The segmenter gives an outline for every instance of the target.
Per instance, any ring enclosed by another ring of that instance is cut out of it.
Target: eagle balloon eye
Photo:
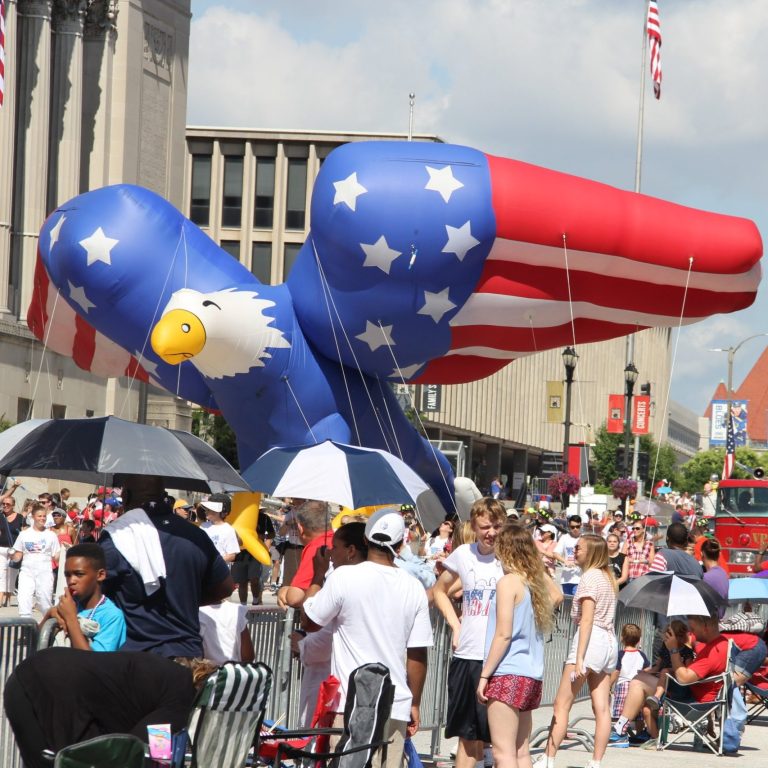
[[[184,322],[181,326],[181,330],[185,333],[189,333],[191,329],[190,325]]]
[[[214,302],[210,300],[204,300],[202,306],[204,307],[213,306],[220,310],[222,310],[220,306]]]

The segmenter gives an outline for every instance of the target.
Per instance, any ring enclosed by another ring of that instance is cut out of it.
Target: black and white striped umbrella
[[[630,607],[644,609],[668,616],[716,616],[719,608],[726,606],[726,600],[707,583],[694,577],[677,575],[672,572],[652,572],[633,580],[619,594],[618,601]]]
[[[29,477],[41,477],[108,485],[119,484],[122,475],[159,476],[168,488],[214,492],[250,490],[249,486],[231,465],[210,445],[190,433],[126,421],[113,416],[99,418],[71,419],[35,419],[22,422],[0,433],[0,475],[16,474]]]

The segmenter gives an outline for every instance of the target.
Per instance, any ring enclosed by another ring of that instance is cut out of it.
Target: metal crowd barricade
[[[5,717],[5,712],[2,703],[6,680],[18,664],[36,651],[38,639],[38,630],[37,623],[32,618],[12,617],[0,617],[0,765],[4,768],[20,768],[22,764],[15,742],[13,733]]]
[[[248,619],[250,632],[254,646],[256,660],[268,664],[273,670],[274,676],[273,691],[268,704],[267,717],[272,720],[279,720],[281,725],[292,728],[301,726],[298,720],[300,698],[301,666],[290,652],[290,636],[295,627],[297,618],[291,608],[286,611],[276,607],[257,606],[249,609]],[[420,731],[431,731],[433,754],[439,749],[440,733],[444,723],[447,688],[447,672],[451,651],[452,634],[450,628],[439,613],[433,610],[432,615],[434,633],[433,644],[428,651],[428,671],[422,695],[421,710],[422,718]]]

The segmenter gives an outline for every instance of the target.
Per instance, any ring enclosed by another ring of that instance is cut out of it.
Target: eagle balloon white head
[[[168,363],[175,364],[188,360],[207,378],[219,379],[245,373],[255,367],[263,367],[271,355],[269,349],[290,348],[291,344],[280,330],[273,326],[274,319],[265,315],[264,310],[275,306],[275,302],[261,298],[256,291],[230,288],[205,294],[192,289],[182,289],[173,293],[152,333],[152,346],[156,353]]]

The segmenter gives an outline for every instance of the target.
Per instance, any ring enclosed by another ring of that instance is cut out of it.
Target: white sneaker
[[[544,753],[540,753],[535,759],[532,763],[533,768],[554,768],[554,758],[549,757]]]
[[[592,759],[587,763],[586,768],[601,768],[601,762]]]

